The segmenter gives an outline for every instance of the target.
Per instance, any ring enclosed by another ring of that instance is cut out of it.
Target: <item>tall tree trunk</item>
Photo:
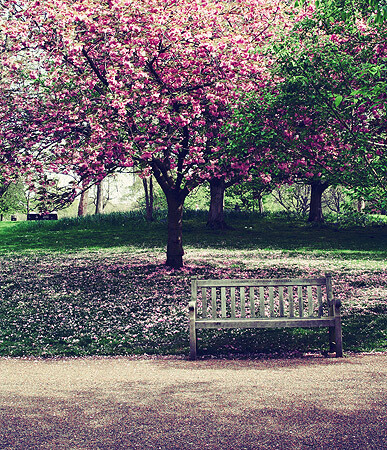
[[[218,178],[214,177],[210,182],[210,206],[207,223],[207,226],[213,229],[223,229],[228,228],[224,220],[224,197],[226,186],[224,178]]]
[[[153,221],[153,182],[152,175],[148,178],[143,178],[143,184],[145,193],[146,209],[146,220],[149,221]],[[148,179],[149,179],[149,190],[148,187]]]
[[[258,203],[258,210],[259,214],[263,214],[264,210],[263,203],[262,194],[260,193],[259,192],[257,197]]]
[[[357,212],[362,213],[365,207],[365,203],[364,198],[360,197],[359,197],[357,201]]]
[[[96,186],[96,205],[95,214],[102,214],[103,212],[103,181],[101,180]]]
[[[89,189],[88,189],[81,192],[78,208],[78,216],[81,217],[86,215],[87,214],[87,210],[89,193]]]
[[[174,192],[176,191],[174,189],[170,189],[166,194],[168,209],[168,231],[167,254],[167,258],[166,265],[173,268],[181,268],[183,265],[183,258],[184,252],[182,242],[182,226],[183,206],[186,195],[181,191]]]
[[[322,205],[322,195],[325,190],[329,187],[329,183],[327,182],[316,181],[311,184],[311,194],[309,212],[308,222],[322,223],[324,219],[323,220]]]

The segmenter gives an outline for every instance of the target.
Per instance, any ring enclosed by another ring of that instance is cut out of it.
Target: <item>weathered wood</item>
[[[323,310],[322,297],[322,293],[321,286],[317,286],[317,293],[318,311],[318,317],[322,317],[323,315]]]
[[[265,301],[264,292],[264,288],[265,287],[261,286],[259,288],[260,307],[260,317],[265,317]]]
[[[246,316],[245,298],[245,289],[246,288],[242,287],[240,289],[240,300],[241,314],[241,318],[245,318]]]
[[[326,291],[328,308],[329,312],[329,316],[334,316],[333,294],[332,289],[331,279],[331,275],[330,273],[326,273],[325,275],[326,279]],[[334,325],[329,328],[329,342],[330,352],[334,352],[336,347],[335,329]]]
[[[211,291],[211,297],[212,313],[212,317],[215,318],[217,317],[217,313],[216,296],[216,288],[212,288]]]
[[[288,288],[289,306],[289,317],[292,318],[294,317],[294,299],[293,290],[293,286],[289,286]]]
[[[298,286],[298,294],[299,312],[299,317],[302,318],[303,316],[303,291],[302,286]]]
[[[338,357],[343,356],[340,308],[340,303],[333,299],[332,283],[330,274],[326,274],[325,278],[308,279],[232,280],[201,280],[193,279],[191,286],[191,301],[189,305],[190,333],[190,359],[196,359],[197,347],[197,341],[196,330],[208,328],[273,328],[296,327],[328,327],[330,350],[335,352]],[[293,288],[297,288],[299,317],[295,317]],[[201,317],[197,309],[197,291],[201,287],[202,299]],[[269,318],[265,314],[265,287],[268,287],[269,305]],[[284,287],[287,287],[287,296],[289,307],[288,318],[285,314],[284,299]],[[318,317],[315,316],[315,309],[312,286],[316,286]],[[322,286],[326,286],[327,314],[324,318],[324,304]],[[211,318],[209,317],[207,293],[207,288],[211,289]],[[259,314],[256,310],[255,289],[259,287]],[[249,317],[246,317],[246,288],[249,292]],[[306,291],[308,306],[304,305],[304,290],[306,286]],[[220,288],[220,312],[218,302],[217,288]],[[278,290],[278,310],[276,306],[276,286]],[[235,317],[240,310],[240,318]]]
[[[248,287],[271,286],[309,286],[319,286],[317,285],[325,286],[325,278],[314,278],[308,279],[297,278],[293,279],[237,279],[215,280],[198,280],[198,287],[222,287],[220,286],[228,287],[233,287],[243,286]]]
[[[255,317],[255,304],[254,291],[254,287],[250,287],[249,291],[250,307],[250,317],[253,318]]]
[[[191,282],[191,302],[192,300],[195,304],[195,318],[197,317],[196,312],[197,293],[197,281],[199,281],[195,278],[193,278]]]
[[[222,318],[226,318],[227,317],[226,310],[226,289],[225,287],[221,287],[221,314]]]
[[[231,301],[231,318],[235,318],[236,316],[236,309],[235,292],[235,287],[231,287],[230,291]]]
[[[288,318],[265,318],[267,319],[256,318],[234,319],[229,318],[227,319],[220,319],[216,320],[208,319],[200,319],[196,321],[196,328],[200,329],[221,328],[270,328],[303,327],[309,327],[334,326],[335,318],[302,318],[304,319],[296,318],[292,319]]]
[[[335,328],[334,326],[335,332],[335,346],[336,356],[338,357],[342,357],[343,355],[342,334],[342,330],[340,312],[340,307],[337,305],[335,305]]]
[[[207,311],[208,307],[207,302],[207,290],[206,288],[202,288],[201,290],[202,294],[202,317],[205,318],[207,317]]]
[[[274,310],[274,288],[275,287],[271,286],[269,288],[269,297],[270,313],[270,317],[275,317]]]
[[[279,313],[280,317],[284,317],[284,297],[283,299],[284,288],[285,287],[281,286],[279,288]]]
[[[197,324],[195,324],[196,320],[196,301],[191,301],[189,304],[189,310],[190,332],[190,353],[189,357],[191,360],[195,360],[197,356],[197,335],[196,331],[197,327]]]
[[[308,305],[308,313],[309,317],[313,317],[314,313],[313,315],[314,310],[313,305],[314,307],[313,302],[312,287],[310,286],[307,287]]]

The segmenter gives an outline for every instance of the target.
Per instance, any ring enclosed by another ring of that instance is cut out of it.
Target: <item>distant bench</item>
[[[336,352],[336,357],[343,357],[340,309],[341,303],[333,298],[331,274],[326,273],[324,278],[266,279],[238,279],[216,280],[201,280],[194,278],[191,282],[191,300],[189,304],[190,338],[190,359],[194,360],[197,356],[197,329],[240,328],[274,328],[297,327],[329,327],[330,352]]]
[[[27,221],[34,220],[58,220],[58,216],[57,213],[48,213],[44,214],[36,213],[28,213],[27,216]]]

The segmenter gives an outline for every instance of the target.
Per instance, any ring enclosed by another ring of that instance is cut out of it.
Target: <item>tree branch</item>
[[[82,50],[82,54],[84,55],[90,66],[94,72],[97,76],[100,81],[107,87],[109,86],[109,84],[105,77],[103,77],[98,69],[92,60],[89,56],[84,48]]]

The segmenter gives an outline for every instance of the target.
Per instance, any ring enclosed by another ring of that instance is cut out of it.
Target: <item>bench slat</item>
[[[284,291],[284,287],[282,286],[280,286],[279,289],[279,313],[280,317],[284,317],[284,299],[283,295]]]
[[[252,319],[248,318],[242,319],[225,319],[219,320],[205,319],[200,319],[195,322],[195,327],[198,329],[221,328],[275,328],[298,327],[314,327],[333,326],[336,319],[332,318],[303,318],[305,319],[295,318],[292,319],[288,318],[275,318],[258,319],[256,318]]]
[[[260,317],[265,317],[265,302],[264,291],[264,287],[262,286],[259,287],[260,306]]]
[[[241,313],[241,317],[244,318],[246,317],[245,298],[245,289],[246,288],[242,287],[240,289],[240,301]]]
[[[211,295],[212,313],[212,317],[215,319],[217,317],[217,313],[216,296],[216,289],[214,286],[211,290]]]
[[[191,287],[191,301],[195,302],[196,305],[197,299],[197,280],[196,278],[192,280]],[[195,320],[197,317],[197,312],[196,307],[194,312]]]
[[[249,291],[250,307],[250,316],[251,318],[255,318],[255,306],[254,291],[254,287],[250,287]]]
[[[231,287],[230,291],[231,299],[231,318],[235,318],[236,314],[236,309],[235,292],[235,287]]]
[[[309,317],[313,317],[313,304],[312,287],[310,286],[307,287],[308,303],[308,313]]]
[[[202,288],[201,290],[202,294],[202,317],[205,318],[207,317],[207,311],[208,307],[207,302],[207,292],[206,288]]]
[[[227,317],[226,306],[226,289],[225,287],[221,287],[221,314],[222,318],[226,318]]]
[[[325,286],[326,282],[325,278],[302,279],[298,278],[292,279],[245,279],[207,280],[197,280],[198,287],[222,287],[220,286],[229,287],[235,286],[233,287],[243,286],[248,287],[271,286],[319,286]]]
[[[269,288],[269,297],[270,313],[270,317],[275,317],[274,310],[274,288],[275,287],[271,286]]]
[[[292,318],[294,317],[294,301],[293,290],[293,286],[291,286],[288,288],[289,304],[289,317]]]
[[[317,291],[318,309],[318,317],[322,317],[323,315],[322,295],[322,293],[321,286],[317,286]]]
[[[298,293],[299,311],[299,317],[302,318],[303,316],[303,291],[302,286],[298,286]]]

